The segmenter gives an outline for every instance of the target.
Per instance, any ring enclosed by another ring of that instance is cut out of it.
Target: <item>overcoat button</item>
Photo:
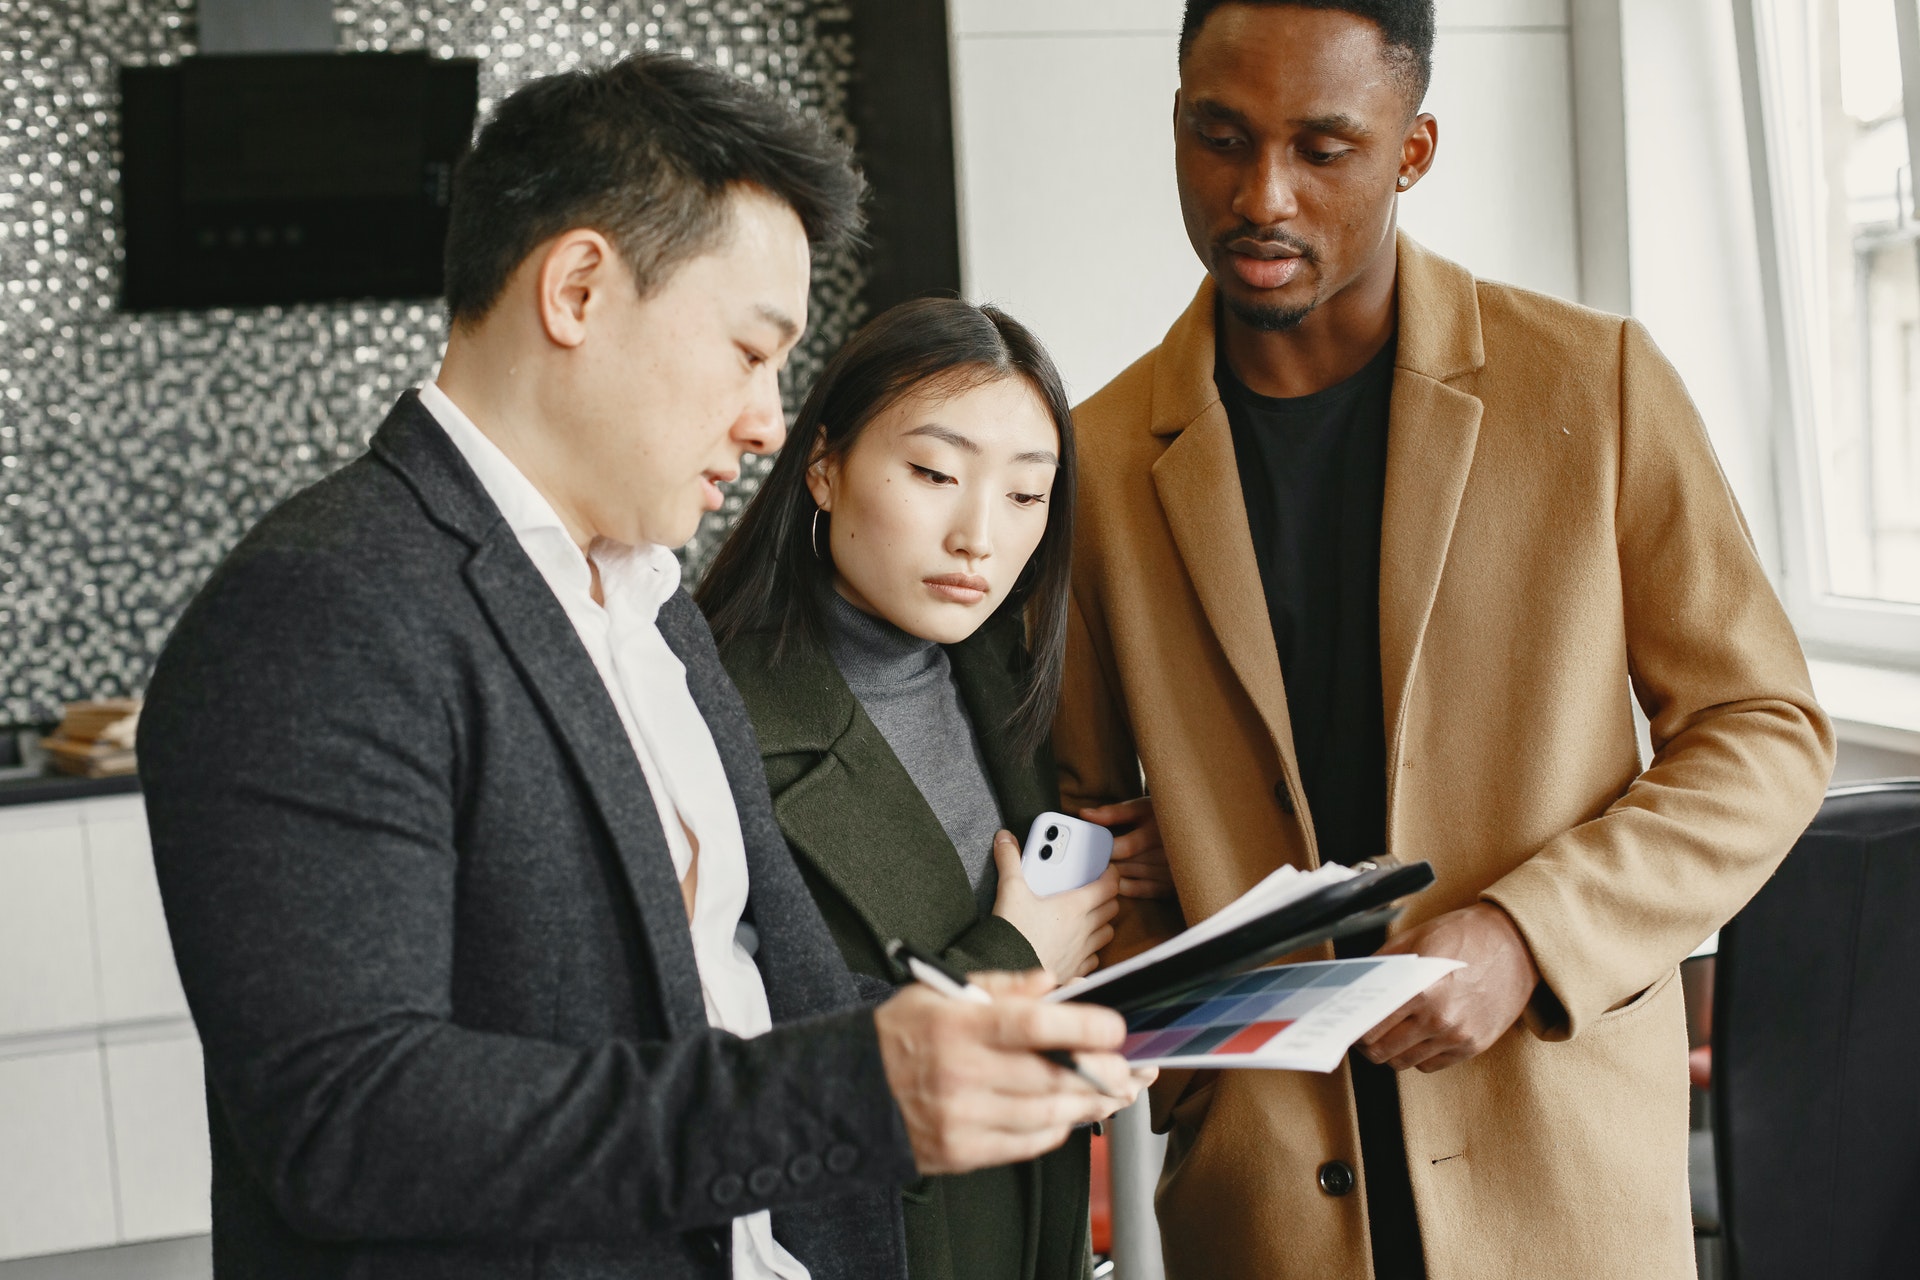
[[[1324,1193],[1333,1197],[1344,1197],[1352,1191],[1356,1182],[1355,1172],[1347,1162],[1335,1160],[1325,1163],[1318,1169],[1318,1183]]]
[[[726,1173],[715,1178],[710,1187],[710,1192],[715,1202],[722,1206],[727,1206],[737,1201],[743,1193],[744,1187],[743,1179],[736,1174]]]
[[[802,1154],[794,1158],[790,1163],[787,1170],[788,1176],[796,1185],[804,1186],[818,1177],[822,1168],[820,1158],[811,1154]]]
[[[1286,781],[1283,779],[1274,783],[1273,792],[1276,800],[1284,813],[1291,816],[1295,813],[1295,805],[1287,786]]]
[[[769,1196],[781,1186],[783,1179],[780,1169],[770,1166],[763,1166],[752,1171],[748,1179],[748,1186],[755,1197],[762,1198]]]
[[[827,1152],[825,1158],[825,1167],[835,1175],[844,1175],[850,1172],[858,1162],[858,1153],[852,1145],[839,1143],[832,1146]]]

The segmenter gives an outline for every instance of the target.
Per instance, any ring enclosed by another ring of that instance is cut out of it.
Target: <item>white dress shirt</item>
[[[711,731],[687,688],[685,670],[656,625],[657,612],[681,585],[680,564],[670,549],[656,546],[637,547],[601,540],[591,546],[592,566],[545,497],[434,382],[420,387],[420,398],[467,461],[569,617],[619,714],[655,804],[678,878],[684,881],[695,858],[688,828],[698,842],[698,868],[691,934],[709,1024],[747,1039],[770,1030],[772,1020],[761,974],[737,937],[748,894],[748,872],[737,810]],[[733,1219],[733,1274],[736,1280],[809,1280],[808,1270],[773,1238],[769,1213],[764,1211]],[[598,567],[605,607],[592,598],[592,567]]]

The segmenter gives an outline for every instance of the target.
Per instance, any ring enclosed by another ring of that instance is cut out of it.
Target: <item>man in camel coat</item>
[[[1168,1073],[1155,1093],[1155,1123],[1171,1133],[1158,1204],[1169,1274],[1179,1280],[1432,1276],[1436,1280],[1693,1277],[1686,1166],[1688,1090],[1678,964],[1761,886],[1817,809],[1832,766],[1832,733],[1812,694],[1802,655],[1679,378],[1637,323],[1475,278],[1396,232],[1396,202],[1433,164],[1438,126],[1419,111],[1434,38],[1431,0],[1191,0],[1174,119],[1182,209],[1209,278],[1164,341],[1078,411],[1083,461],[1069,673],[1055,741],[1068,803],[1103,804],[1150,789],[1178,893],[1178,915],[1130,904],[1120,952],[1214,913],[1276,867],[1390,855],[1431,861],[1439,879],[1390,931],[1341,951],[1418,951],[1467,963],[1368,1035],[1338,1072]],[[1652,761],[1639,757],[1632,700],[1651,720]]]

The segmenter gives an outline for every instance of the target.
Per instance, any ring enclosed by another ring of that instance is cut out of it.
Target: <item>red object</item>
[[[1216,1054],[1251,1053],[1292,1024],[1292,1020],[1253,1022],[1209,1052]]]
[[[1110,1254],[1112,1237],[1111,1180],[1107,1137],[1097,1133],[1091,1140],[1090,1218],[1092,1251],[1096,1254]]]
[[[1712,1073],[1711,1045],[1704,1045],[1690,1051],[1688,1058],[1688,1066],[1690,1081],[1694,1087],[1704,1090],[1710,1088]]]

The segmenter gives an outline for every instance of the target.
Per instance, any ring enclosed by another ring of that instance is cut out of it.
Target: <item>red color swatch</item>
[[[1264,1021],[1250,1024],[1229,1039],[1216,1046],[1210,1052],[1217,1055],[1249,1053],[1254,1051],[1292,1024],[1292,1020],[1280,1021]]]

